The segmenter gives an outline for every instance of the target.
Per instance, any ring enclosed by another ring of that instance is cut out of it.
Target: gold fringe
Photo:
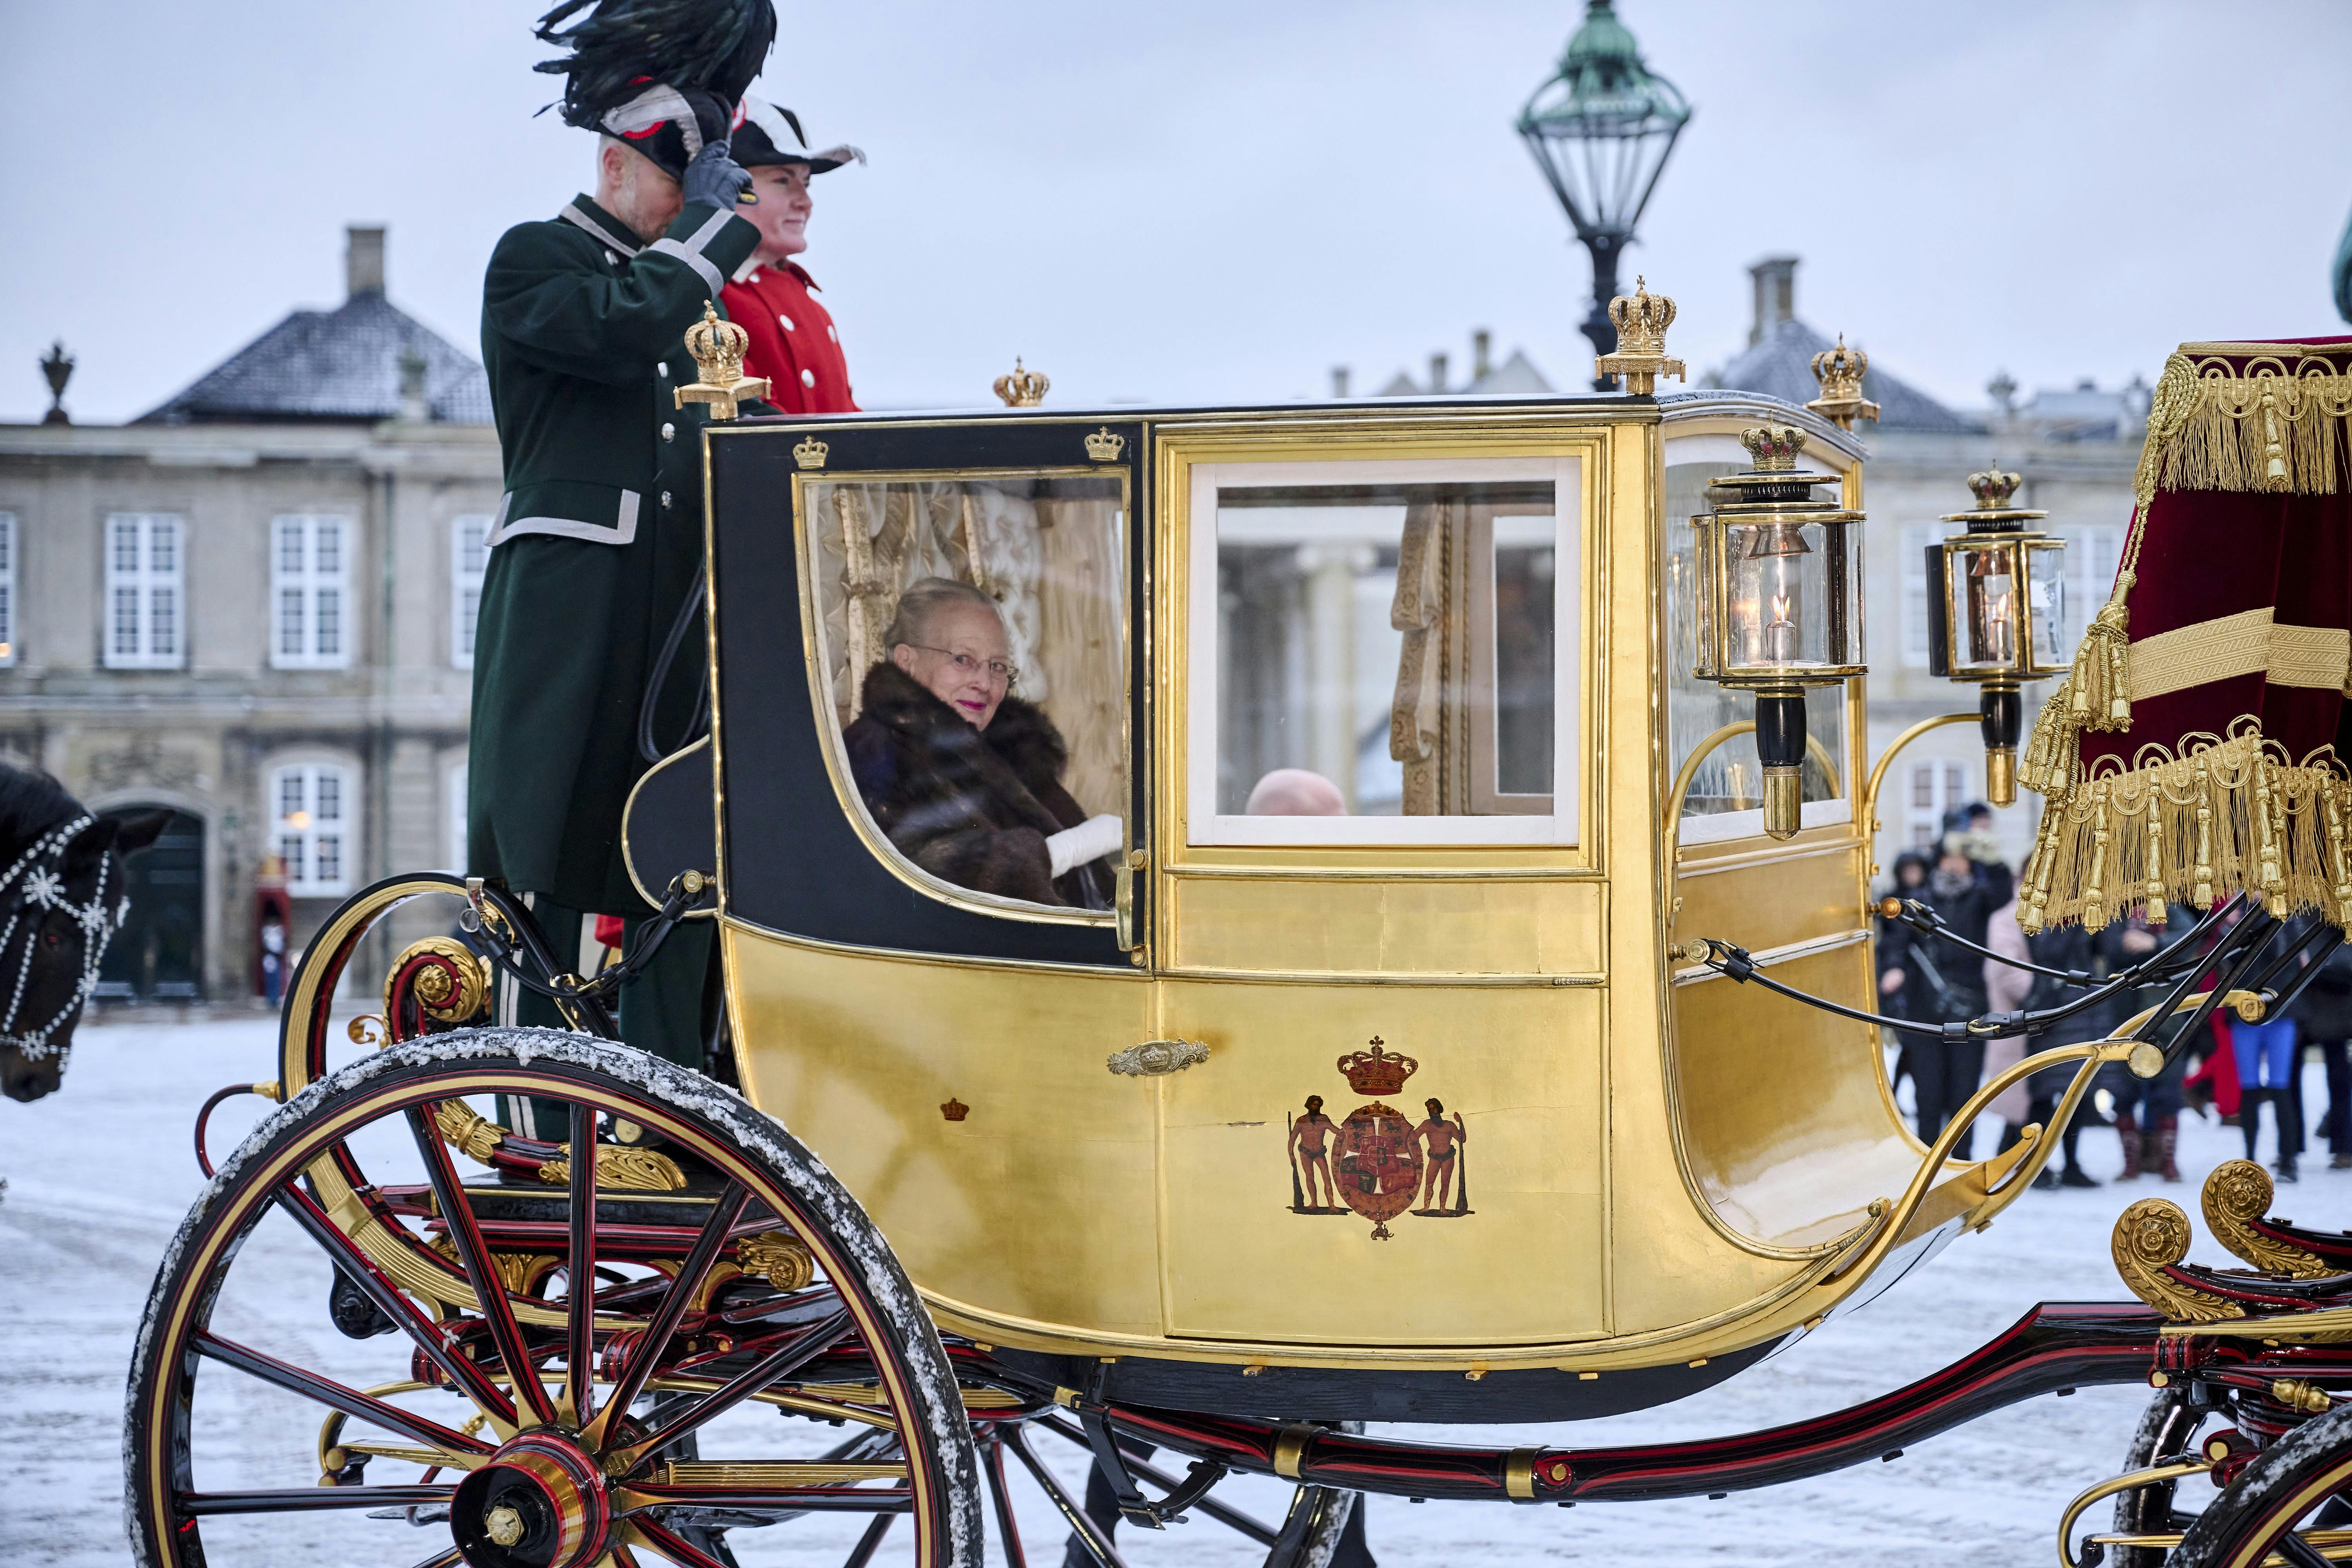
[[[2338,465],[2338,441],[2352,440],[2352,378],[2319,356],[2301,355],[2291,366],[2283,356],[2258,356],[2238,369],[2218,355],[2193,361],[2184,353],[2171,354],[2152,395],[2147,432],[2135,486],[2137,501],[2144,510],[2158,489],[2336,494],[2346,479]]]
[[[2183,901],[2202,911],[2240,890],[2256,892],[2279,917],[2308,910],[2352,930],[2352,846],[2346,841],[2352,816],[2352,784],[2328,747],[2297,762],[2261,734],[2258,721],[2248,716],[2234,722],[2226,737],[2205,733],[2184,736],[2178,754],[2156,746],[2142,747],[2129,770],[2104,771],[2049,801],[2020,885],[2017,919],[2027,933],[2074,919],[2095,930],[2139,907],[2158,923],[2168,901]]]

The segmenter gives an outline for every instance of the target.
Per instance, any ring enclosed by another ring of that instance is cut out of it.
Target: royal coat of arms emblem
[[[1372,1098],[1336,1122],[1323,1112],[1323,1097],[1308,1095],[1303,1114],[1288,1121],[1293,1213],[1336,1215],[1351,1212],[1373,1222],[1372,1240],[1391,1239],[1387,1222],[1406,1213],[1447,1218],[1469,1215],[1465,1160],[1466,1131],[1459,1114],[1448,1117],[1440,1100],[1426,1100],[1427,1119],[1418,1123],[1380,1097],[1401,1094],[1404,1083],[1420,1067],[1415,1058],[1386,1050],[1381,1038],[1373,1037],[1369,1048],[1338,1058],[1337,1066],[1357,1093]]]

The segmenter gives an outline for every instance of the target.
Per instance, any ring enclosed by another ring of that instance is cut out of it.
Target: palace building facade
[[[473,615],[502,482],[481,367],[385,299],[383,229],[348,233],[347,298],[338,310],[296,311],[176,396],[126,426],[0,425],[0,754],[48,770],[95,811],[171,810],[174,819],[156,848],[132,861],[132,921],[109,952],[100,997],[120,1000],[236,999],[257,989],[259,893],[282,875],[294,949],[342,896],[395,869],[461,866]]]

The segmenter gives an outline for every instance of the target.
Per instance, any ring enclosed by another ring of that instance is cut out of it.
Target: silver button
[[[608,248],[604,253],[608,265],[618,265],[618,257]]]
[[[675,428],[672,423],[666,423],[661,426],[660,435],[665,443],[674,441]]]
[[[789,316],[780,312],[778,319],[784,330],[788,331],[795,330],[793,321]]]
[[[812,371],[804,369],[800,372],[800,379],[804,386],[813,388],[815,384],[815,378]]]
[[[669,509],[672,505],[672,497],[671,492],[665,490],[660,495],[660,503],[663,508]]]
[[[666,378],[669,374],[667,362],[659,362],[656,366],[656,375]]]

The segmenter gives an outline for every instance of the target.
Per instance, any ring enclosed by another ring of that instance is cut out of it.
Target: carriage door
[[[1297,442],[1171,444],[1161,491],[1188,501],[1171,526],[1163,608],[1185,677],[1183,709],[1161,719],[1183,793],[1162,803],[1169,892],[1160,913],[1164,1033],[1207,1046],[1208,1060],[1161,1080],[1168,1316],[1172,1334],[1300,1342],[1442,1344],[1523,1339],[1601,1325],[1601,895],[1580,810],[1589,764],[1581,693],[1591,449],[1571,430],[1545,444],[1432,433],[1413,448],[1402,436],[1297,461]],[[1463,1280],[1510,1281],[1510,1289],[1464,1290]]]
[[[1131,710],[1139,426],[1001,419],[967,423],[806,425],[729,431],[712,441],[719,764],[729,964],[743,1079],[754,1100],[807,1140],[866,1205],[933,1303],[974,1326],[1014,1318],[1083,1327],[1157,1330],[1153,1119],[1148,1103],[1113,1093],[1106,1058],[1148,1038],[1149,981],[1121,904],[1133,882],[1141,727]]]

